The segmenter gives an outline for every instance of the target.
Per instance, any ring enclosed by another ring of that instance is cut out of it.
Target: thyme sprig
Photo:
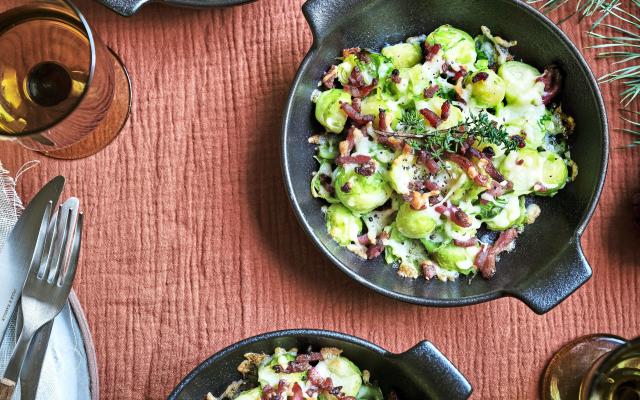
[[[402,130],[394,132],[376,132],[380,135],[405,139],[406,143],[415,149],[427,150],[434,159],[441,159],[446,152],[457,153],[466,142],[471,138],[481,142],[505,147],[506,154],[518,148],[518,141],[509,135],[507,131],[489,118],[488,113],[484,112],[473,114],[457,125],[446,129],[429,130],[420,114],[414,110],[405,110],[400,121]]]

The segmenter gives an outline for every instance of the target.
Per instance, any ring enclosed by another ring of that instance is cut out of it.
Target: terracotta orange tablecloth
[[[298,327],[335,329],[362,337],[394,351],[403,351],[425,337],[443,351],[471,381],[477,399],[535,399],[539,377],[547,359],[566,341],[586,333],[609,332],[628,337],[640,335],[640,231],[632,226],[630,215],[631,192],[640,190],[640,151],[616,148],[631,139],[612,131],[613,152],[604,196],[582,242],[595,274],[592,280],[549,314],[538,316],[517,300],[505,299],[466,308],[436,309],[407,305],[382,297],[351,281],[324,259],[300,229],[290,208],[281,179],[279,152],[281,114],[294,73],[312,41],[300,9],[303,0],[262,0],[240,8],[199,11],[150,6],[131,19],[122,18],[95,3],[85,0],[78,3],[95,29],[124,59],[131,73],[134,92],[133,114],[126,128],[113,144],[92,158],[70,162],[51,160],[6,143],[0,144],[0,160],[13,171],[30,159],[41,159],[41,166],[20,178],[18,190],[28,200],[47,179],[59,173],[68,177],[67,194],[76,194],[83,200],[87,227],[79,273],[75,287],[85,309],[97,347],[102,399],[162,399],[186,373],[207,356],[242,338],[270,330]],[[613,87],[602,87],[613,127],[621,127]],[[581,33],[587,29],[572,22],[563,26],[581,48],[589,44]],[[593,51],[585,52],[597,75],[603,72],[609,62],[594,59]]]

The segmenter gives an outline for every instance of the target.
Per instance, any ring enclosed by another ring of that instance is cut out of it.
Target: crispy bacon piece
[[[354,98],[353,100],[352,98],[352,106],[357,112],[361,112],[361,109],[362,99],[358,98]]]
[[[485,193],[491,196],[495,199],[501,196],[506,192],[506,188],[504,187],[499,183],[495,180],[490,181],[490,187]]]
[[[437,212],[449,218],[452,222],[461,227],[466,228],[471,226],[471,224],[469,216],[457,207],[451,204],[450,206],[440,205],[436,206],[435,209]]]
[[[423,91],[423,96],[427,99],[433,98],[439,89],[439,86],[434,84],[434,85],[431,86],[427,88]]]
[[[491,146],[487,146],[482,150],[482,154],[489,159],[491,159],[495,156],[495,152],[493,148]]]
[[[453,77],[453,81],[457,82],[459,81],[467,75],[467,72],[465,68],[461,67],[460,68],[460,69],[454,73]]]
[[[398,69],[394,69],[391,74],[391,79],[393,83],[400,84],[401,82],[400,72]]]
[[[439,171],[439,167],[437,162],[432,158],[426,150],[419,150],[417,155],[418,157],[418,161],[422,164],[428,169],[431,174],[435,174]]]
[[[487,157],[484,152],[484,149],[482,153],[476,149],[469,146],[467,155],[472,157],[478,159],[478,165],[484,169],[488,173],[490,177],[500,183],[507,179],[497,170],[490,157]],[[490,152],[493,153],[493,148]],[[492,147],[486,147],[490,149]]]
[[[353,48],[343,49],[342,55],[344,59],[345,58],[349,57],[350,55],[354,55],[358,56],[362,51],[363,50],[359,47],[355,47]]]
[[[351,156],[337,157],[335,161],[337,165],[341,166],[347,164],[363,164],[367,163],[371,161],[371,157],[367,155],[354,155],[356,156]]]
[[[518,234],[517,230],[514,227],[505,231],[501,232],[495,243],[491,246],[483,246],[482,250],[477,254],[474,263],[478,268],[482,274],[483,277],[487,279],[491,278],[496,273],[496,257],[508,248],[513,241],[517,238]]]
[[[470,247],[475,246],[478,242],[478,238],[474,237],[467,240],[462,240],[454,239],[454,245],[460,247]]]
[[[333,383],[331,378],[323,378],[318,372],[315,368],[311,368],[307,374],[308,381],[313,385],[317,387],[319,392],[324,392],[322,391],[330,392],[333,388]]]
[[[301,362],[308,362],[321,361],[325,358],[323,356],[320,352],[309,352],[305,354],[300,354],[296,356],[296,361]]]
[[[360,166],[355,168],[355,172],[360,175],[365,176],[369,176],[373,175],[376,171],[376,166],[375,162],[371,161],[365,163]]]
[[[374,121],[374,116],[370,115],[364,115],[357,111],[355,109],[350,103],[340,102],[341,108],[354,123],[359,126],[363,126],[370,122]]]
[[[476,185],[484,187],[488,186],[488,177],[479,173],[476,167],[470,160],[465,157],[455,154],[451,153],[447,153],[445,157],[448,160],[455,163],[463,169],[467,174],[469,178],[473,180]]]
[[[291,400],[304,400],[304,395],[302,390],[299,384],[296,382],[294,384],[292,389],[293,395],[291,398]]]
[[[421,268],[424,276],[426,280],[430,280],[436,276],[436,270],[435,265],[431,262],[427,261],[423,261],[420,265]]]
[[[386,118],[386,111],[383,109],[379,109],[379,119],[378,128],[379,130],[384,132],[388,132],[390,127]]]
[[[472,83],[475,83],[486,80],[489,76],[488,73],[484,72],[478,72],[472,79]]]
[[[388,232],[382,232],[377,238],[376,243],[368,247],[367,252],[367,257],[369,260],[374,259],[381,255],[385,248],[383,241],[389,238]]]
[[[441,48],[441,44],[435,44],[431,47],[425,40],[424,44],[425,50],[425,61],[432,61],[433,58],[437,55]]]
[[[429,123],[431,127],[436,128],[442,121],[440,117],[434,112],[426,108],[420,110],[420,112],[428,122]]]
[[[440,191],[441,189],[439,185],[438,185],[434,182],[429,180],[425,180],[424,183],[424,185],[425,189],[426,189],[433,192],[434,191]]]
[[[378,83],[377,79],[373,79],[370,85],[366,84],[364,76],[357,66],[353,68],[348,80],[348,84],[344,84],[344,90],[350,93],[353,97],[358,98],[362,98],[367,96],[374,90]]]
[[[553,64],[546,67],[544,72],[541,76],[537,78],[537,81],[544,83],[544,90],[542,98],[543,103],[547,105],[559,94],[562,84],[562,75],[560,69],[555,65]]]
[[[326,72],[322,80],[323,85],[328,89],[333,89],[335,86],[335,79],[336,81],[338,69],[336,65],[332,65],[330,69]]]
[[[443,121],[447,120],[449,116],[451,104],[448,100],[444,102],[441,107],[441,115],[440,117],[442,121]]]
[[[346,156],[350,155],[355,145],[355,130],[358,129],[351,125],[345,140],[340,142],[338,147],[340,156]]]
[[[350,193],[352,189],[352,186],[350,182],[346,182],[345,184],[340,187],[340,190],[344,193]]]

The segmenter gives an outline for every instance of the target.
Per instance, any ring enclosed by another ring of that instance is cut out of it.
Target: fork
[[[40,260],[39,264],[33,262],[24,286],[21,301],[21,309],[23,317],[22,331],[5,372],[4,377],[0,379],[0,400],[11,400],[30,344],[36,332],[59,314],[67,300],[75,274],[79,254],[82,230],[83,215],[78,212],[79,202],[77,198],[70,198],[59,208],[58,212],[51,220],[44,243],[35,249],[34,260]],[[44,217],[49,217],[50,207]]]

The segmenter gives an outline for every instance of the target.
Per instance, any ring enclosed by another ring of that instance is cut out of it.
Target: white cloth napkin
[[[83,341],[78,324],[68,304],[56,319],[53,326],[51,337],[44,362],[37,394],[37,400],[58,400],[90,399],[90,383],[87,359]],[[0,162],[0,247],[3,246],[23,207],[21,202],[15,191],[15,183]],[[10,325],[0,348],[0,375],[3,375],[16,341],[15,317]],[[20,386],[18,386],[13,399],[20,399]]]

